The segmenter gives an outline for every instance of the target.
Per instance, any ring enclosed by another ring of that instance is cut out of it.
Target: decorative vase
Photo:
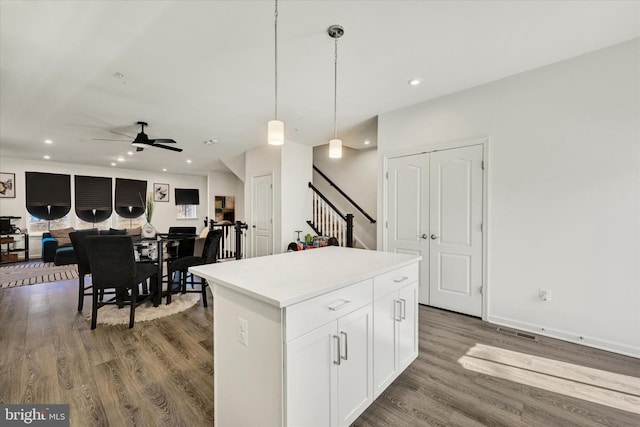
[[[147,239],[151,239],[155,237],[156,235],[156,231],[154,227],[149,223],[147,222],[142,226],[141,233],[143,238]]]

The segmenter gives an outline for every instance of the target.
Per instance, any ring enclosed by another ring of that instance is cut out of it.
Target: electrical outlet
[[[248,320],[241,317],[238,317],[238,341],[246,346],[250,345],[248,343],[248,333],[249,335],[248,326]]]
[[[539,295],[541,300],[544,301],[550,301],[551,299],[551,290],[543,288],[540,288],[539,291]]]

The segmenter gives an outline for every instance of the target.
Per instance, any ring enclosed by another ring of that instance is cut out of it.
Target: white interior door
[[[429,270],[428,266],[429,254],[429,166],[429,154],[420,154],[389,159],[388,164],[387,195],[387,219],[386,230],[388,251],[422,256],[420,279],[419,302],[423,304],[429,304]]]
[[[430,305],[476,316],[482,316],[482,220],[483,186],[482,165],[483,147],[478,145],[434,152],[430,154],[430,255],[429,259],[430,281]]]
[[[271,255],[273,251],[273,202],[272,175],[266,175],[262,176],[256,176],[252,178],[252,221],[253,255],[258,256]]]

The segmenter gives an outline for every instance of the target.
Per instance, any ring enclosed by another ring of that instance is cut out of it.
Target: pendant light
[[[268,122],[268,143],[271,145],[284,145],[284,123],[278,119],[278,71],[277,73],[278,65],[278,54],[277,56],[278,48],[278,0],[275,0],[274,22],[275,32],[275,59],[274,63],[275,65],[275,119]]]
[[[339,25],[331,25],[327,31],[329,36],[333,38],[335,42],[334,63],[334,137],[329,142],[329,158],[342,158],[342,140],[337,138],[337,71],[338,49],[338,39],[344,35],[344,28]]]

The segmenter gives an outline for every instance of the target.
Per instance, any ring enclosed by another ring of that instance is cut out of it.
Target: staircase
[[[366,249],[370,249],[359,240],[354,234],[354,215],[350,213],[344,214],[324,195],[311,183],[309,183],[311,207],[311,220],[307,221],[308,225],[314,230],[316,234],[323,236],[336,237],[340,246],[353,247],[360,247]],[[328,177],[323,173],[314,165],[314,169],[323,178],[350,204],[354,207],[373,224],[377,221],[369,215]]]

